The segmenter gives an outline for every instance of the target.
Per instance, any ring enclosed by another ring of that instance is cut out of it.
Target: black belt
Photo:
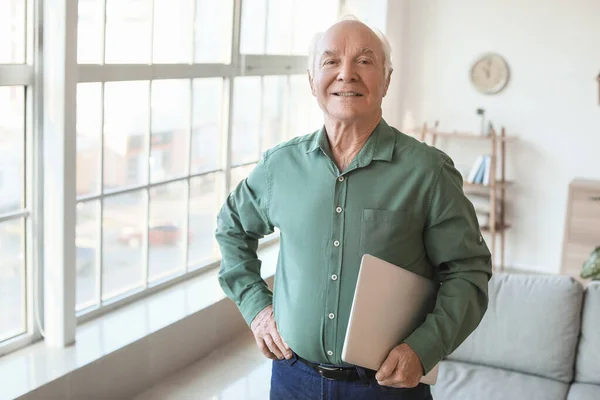
[[[304,359],[298,356],[297,358],[302,362],[310,367],[317,372],[323,377],[332,380],[353,381],[361,380],[357,367],[342,367],[330,366],[314,363]],[[370,378],[374,378],[376,373],[376,372],[369,369],[363,369],[367,377]]]

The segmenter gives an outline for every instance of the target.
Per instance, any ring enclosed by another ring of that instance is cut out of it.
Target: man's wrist
[[[257,290],[251,294],[247,296],[242,303],[239,308],[249,328],[256,317],[257,317],[260,312],[270,305],[272,305],[272,293],[268,289],[264,290],[262,288]]]
[[[255,325],[260,323],[264,318],[264,316],[269,308],[271,307],[272,309],[272,305],[268,304],[270,305],[268,305],[258,312],[252,321],[250,325],[250,326],[252,329]]]

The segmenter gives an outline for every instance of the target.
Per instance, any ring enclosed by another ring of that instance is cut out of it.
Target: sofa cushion
[[[441,361],[437,384],[431,386],[432,395],[435,400],[506,400],[511,399],[538,400],[565,400],[570,385],[560,382],[540,377],[490,367],[451,361]]]
[[[496,273],[489,282],[489,302],[487,311],[478,327],[447,359],[484,365],[536,375],[567,383],[572,382],[576,347],[579,333],[583,292],[583,286],[571,277],[558,275],[537,275]]]
[[[585,291],[583,306],[581,328],[581,334],[577,351],[575,380],[579,382],[596,384],[600,386],[600,282],[591,282],[587,287]],[[600,395],[596,398],[600,399]]]
[[[587,384],[579,383],[573,383],[570,387],[568,393],[567,400],[596,400],[600,399],[600,385]]]

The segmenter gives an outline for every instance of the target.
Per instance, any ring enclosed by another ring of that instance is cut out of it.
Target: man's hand
[[[406,387],[414,387],[418,385],[423,375],[423,368],[420,359],[411,347],[407,344],[403,343],[392,350],[380,368],[376,375],[376,379],[381,386],[388,386],[401,388]]]
[[[266,357],[274,360],[283,358],[290,359],[292,356],[292,352],[287,344],[281,337],[278,331],[274,318],[272,306],[270,304],[258,314],[251,323],[251,329],[254,335],[258,347]]]

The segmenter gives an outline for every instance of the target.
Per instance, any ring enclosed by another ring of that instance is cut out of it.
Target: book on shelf
[[[491,161],[491,155],[480,155],[475,162],[468,175],[466,181],[473,184],[489,185],[490,181]]]

